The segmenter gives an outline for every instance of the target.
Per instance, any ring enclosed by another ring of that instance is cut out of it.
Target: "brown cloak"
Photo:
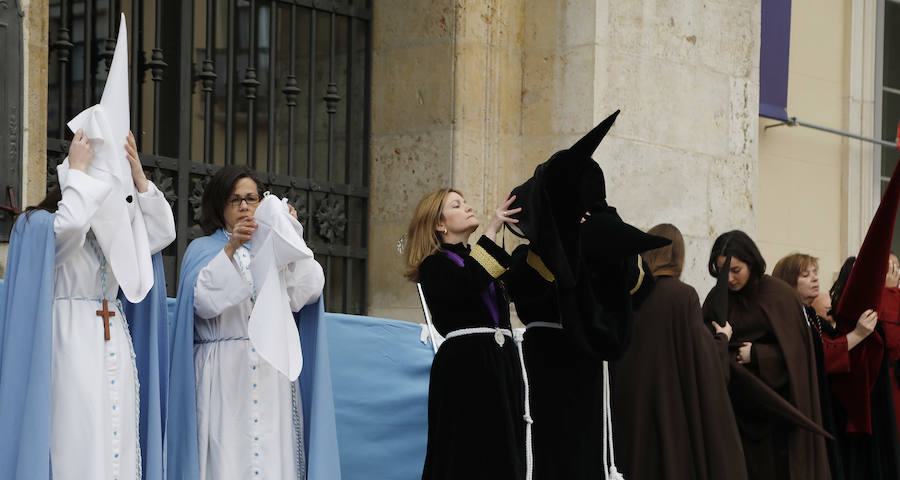
[[[798,304],[795,291],[783,281],[764,275],[755,286],[747,286],[741,292],[730,294],[728,320],[734,328],[733,345],[748,341],[746,325],[762,326],[771,342],[754,342],[752,364],[747,366],[763,381],[779,392],[804,415],[818,424],[822,423],[814,346],[809,327]],[[827,480],[831,478],[824,437],[753,410],[753,406],[736,397],[733,401],[751,478],[775,478],[785,473],[792,479],[806,479]],[[787,450],[783,458],[788,472],[777,472],[778,461],[773,457],[780,441]],[[708,308],[708,296],[703,309]]]
[[[614,428],[617,466],[627,480],[651,480],[666,479],[681,480],[746,479],[747,475],[741,441],[727,389],[727,341],[724,336],[714,337],[703,322],[698,295],[693,288],[672,277],[661,277],[635,316],[635,332],[629,348],[621,359],[612,365]]]

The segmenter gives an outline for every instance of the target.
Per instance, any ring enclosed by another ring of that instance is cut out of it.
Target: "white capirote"
[[[56,239],[56,260],[52,330],[51,436],[50,452],[52,475],[55,480],[107,479],[132,480],[140,477],[140,455],[138,437],[138,386],[134,355],[125,317],[116,300],[119,285],[90,229],[92,216],[108,198],[112,189],[105,183],[72,169],[53,223]],[[135,200],[148,233],[147,243],[152,252],[159,251],[175,239],[175,231],[171,209],[161,192],[151,183],[147,192],[137,194]],[[105,341],[103,320],[95,313],[102,308],[102,299],[107,299],[108,307],[114,315],[109,318],[110,339]]]

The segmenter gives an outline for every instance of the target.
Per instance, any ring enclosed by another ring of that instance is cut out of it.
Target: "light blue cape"
[[[54,215],[41,210],[19,216],[13,228],[7,264],[5,288],[0,294],[0,433],[0,479],[42,480],[51,478],[50,465],[50,424],[52,337],[55,255]],[[140,384],[140,439],[145,480],[162,480],[162,457],[163,421],[165,413],[166,357],[164,348],[167,343],[166,337],[165,282],[160,253],[153,256],[155,285],[140,304],[131,304],[123,298],[123,308],[131,330]]]

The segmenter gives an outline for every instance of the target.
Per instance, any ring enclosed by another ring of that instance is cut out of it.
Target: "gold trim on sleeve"
[[[471,248],[470,257],[482,266],[487,272],[490,275],[495,279],[500,277],[506,270],[495,258],[482,247],[477,244]]]
[[[526,262],[529,266],[539,273],[540,276],[545,280],[552,283],[555,279],[554,274],[549,270],[539,256],[529,249],[528,252]]]
[[[637,255],[637,263],[639,271],[639,276],[635,285],[629,292],[630,295],[634,295],[641,286],[644,278],[645,273],[643,267],[642,263],[642,259],[640,255]]]

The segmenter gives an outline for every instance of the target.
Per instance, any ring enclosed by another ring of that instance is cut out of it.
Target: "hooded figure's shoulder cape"
[[[5,433],[0,442],[0,478],[37,480],[50,479],[50,423],[52,340],[52,320],[54,289],[55,252],[54,215],[41,210],[20,216],[13,228],[7,265],[7,279],[5,291],[0,296],[0,413],[0,431]],[[140,304],[132,304],[123,298],[123,308],[130,326],[140,384],[140,438],[144,479],[162,480],[162,428],[165,411],[164,393],[166,381],[165,354],[166,338],[165,283],[160,253],[152,257],[156,284]]]
[[[199,476],[195,383],[193,353],[194,315],[194,288],[200,272],[225,246],[228,237],[219,229],[211,235],[193,240],[185,253],[179,279],[178,295],[170,325],[169,346],[170,360],[169,371],[168,414],[166,418],[166,468],[168,480],[196,480]],[[294,315],[299,327],[304,367],[299,378],[304,422],[303,443],[307,465],[307,479],[312,480],[340,480],[341,475],[329,357],[324,316],[324,305],[321,297],[317,303],[306,306]]]

